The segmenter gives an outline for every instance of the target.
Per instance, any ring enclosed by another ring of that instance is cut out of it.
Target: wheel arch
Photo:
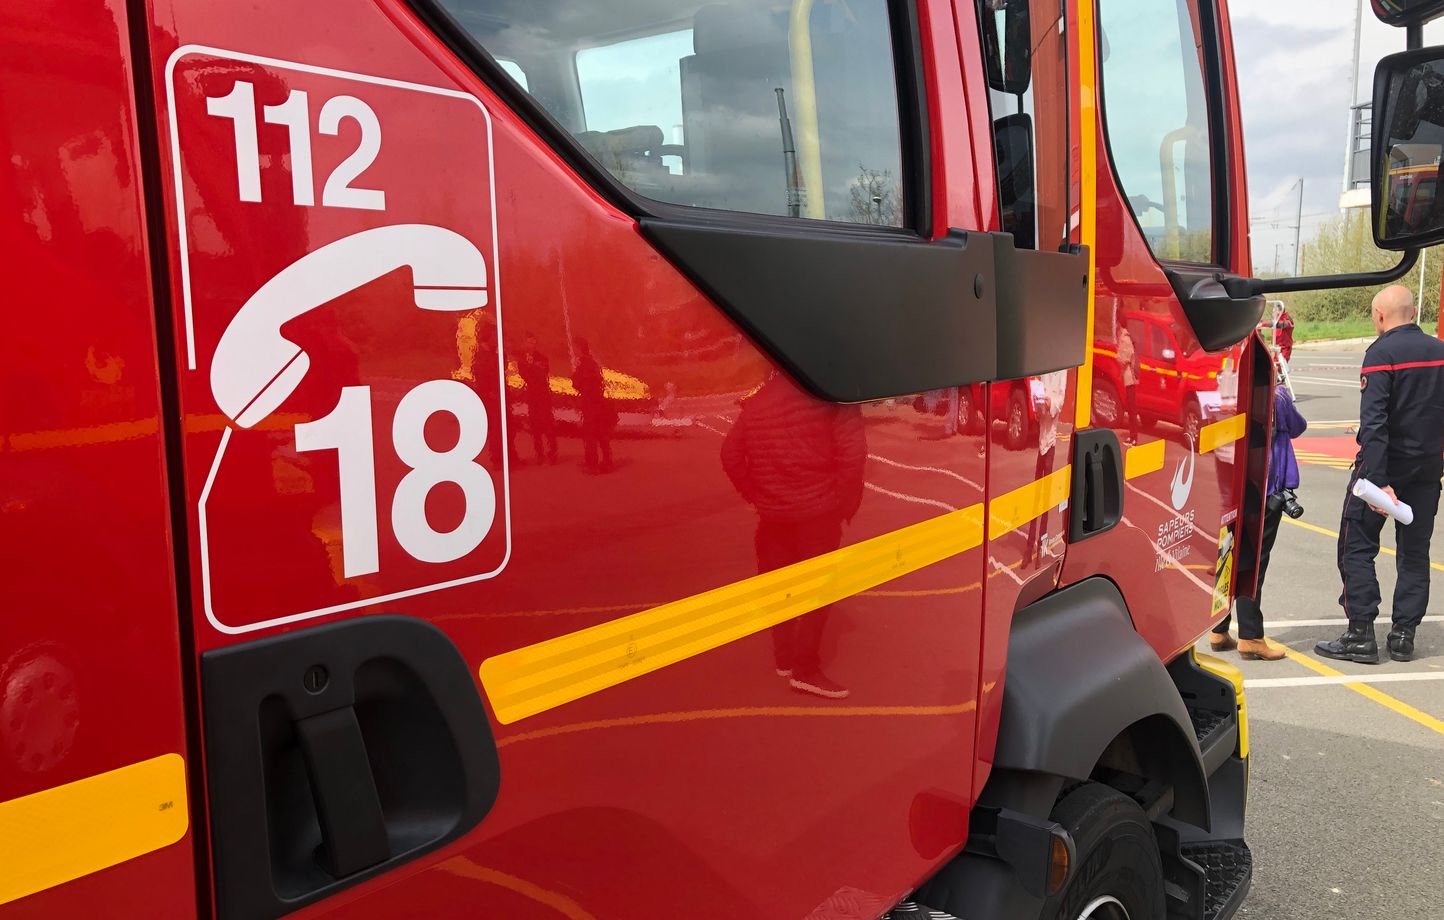
[[[1206,829],[1210,822],[1208,785],[1198,744],[1181,693],[1155,652],[1135,631],[1124,599],[1112,581],[1097,576],[1048,595],[1015,612],[1010,632],[1002,707],[993,767],[975,810],[1014,810],[1036,818],[1046,818],[1067,788],[1090,779],[1101,766],[1167,783],[1174,791],[1171,816]],[[1044,900],[1026,891],[1012,868],[1000,859],[974,852],[971,844],[917,891],[919,902],[962,916],[1025,918],[1038,916]]]
[[[1111,580],[1094,577],[1049,595],[1015,613],[1010,634],[1003,699],[994,769],[1050,774],[1073,780],[1088,779],[1099,766],[1138,771],[1143,778],[1167,783],[1174,789],[1173,817],[1208,830],[1208,788],[1201,756],[1184,701],[1158,654],[1136,633],[1123,598]]]

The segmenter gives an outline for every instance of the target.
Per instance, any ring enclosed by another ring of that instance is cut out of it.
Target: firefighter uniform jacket
[[[1444,449],[1444,342],[1423,332],[1417,324],[1409,323],[1384,332],[1366,351],[1361,370],[1361,400],[1356,475],[1382,487],[1398,482],[1439,477],[1444,466],[1441,454]]]

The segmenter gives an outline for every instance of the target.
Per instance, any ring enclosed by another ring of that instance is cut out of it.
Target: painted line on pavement
[[[1305,654],[1275,643],[1270,644],[1283,651],[1289,659],[1295,661],[1322,676],[1350,678],[1340,682],[1341,685],[1439,734],[1444,735],[1444,722],[1367,684],[1360,682],[1357,676],[1351,677]]]
[[[1342,628],[1346,628],[1348,624],[1347,620],[1341,617],[1335,618],[1267,621],[1266,628],[1270,630],[1292,627],[1329,627],[1334,626]],[[1439,620],[1431,619],[1425,619],[1424,624],[1439,622]]]
[[[1340,538],[1338,532],[1292,518],[1284,517],[1284,521],[1295,526],[1328,536],[1336,540]],[[1392,548],[1381,546],[1380,551],[1385,554],[1396,557],[1397,552]],[[1430,567],[1439,571],[1444,571],[1444,564],[1430,560]]]
[[[1359,386],[1356,382],[1332,380],[1323,378],[1307,377],[1299,375],[1293,375],[1292,380],[1296,383],[1305,383],[1354,390],[1358,390]]]
[[[1348,684],[1365,684],[1393,682],[1433,681],[1444,680],[1444,671],[1428,672],[1386,673],[1371,675],[1356,675],[1268,678],[1246,678],[1246,689],[1250,691],[1261,688],[1318,686]]]

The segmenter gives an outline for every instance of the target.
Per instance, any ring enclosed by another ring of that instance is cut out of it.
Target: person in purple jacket
[[[1291,490],[1297,488],[1300,482],[1299,471],[1292,441],[1306,430],[1307,422],[1297,409],[1285,388],[1276,386],[1274,393],[1274,426],[1267,480],[1268,491],[1258,566],[1257,587],[1252,597],[1239,594],[1235,607],[1238,619],[1238,642],[1229,637],[1230,617],[1225,617],[1214,629],[1209,643],[1214,650],[1238,649],[1240,656],[1246,659],[1271,661],[1285,658],[1284,650],[1269,645],[1265,640],[1263,616],[1260,604],[1262,588],[1270,555],[1286,505],[1295,501]]]

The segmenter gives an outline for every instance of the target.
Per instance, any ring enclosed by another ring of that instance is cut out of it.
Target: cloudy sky
[[[1351,71],[1356,0],[1234,0],[1230,4],[1245,134],[1255,272],[1271,272],[1277,259],[1281,271],[1292,271],[1298,179],[1304,177],[1303,234],[1305,241],[1324,222],[1338,214],[1351,93]],[[1364,5],[1358,97],[1363,102],[1371,95],[1373,68],[1381,56],[1404,49],[1404,30],[1383,25],[1375,19],[1366,0]],[[1443,19],[1426,27],[1425,44],[1444,43]]]

